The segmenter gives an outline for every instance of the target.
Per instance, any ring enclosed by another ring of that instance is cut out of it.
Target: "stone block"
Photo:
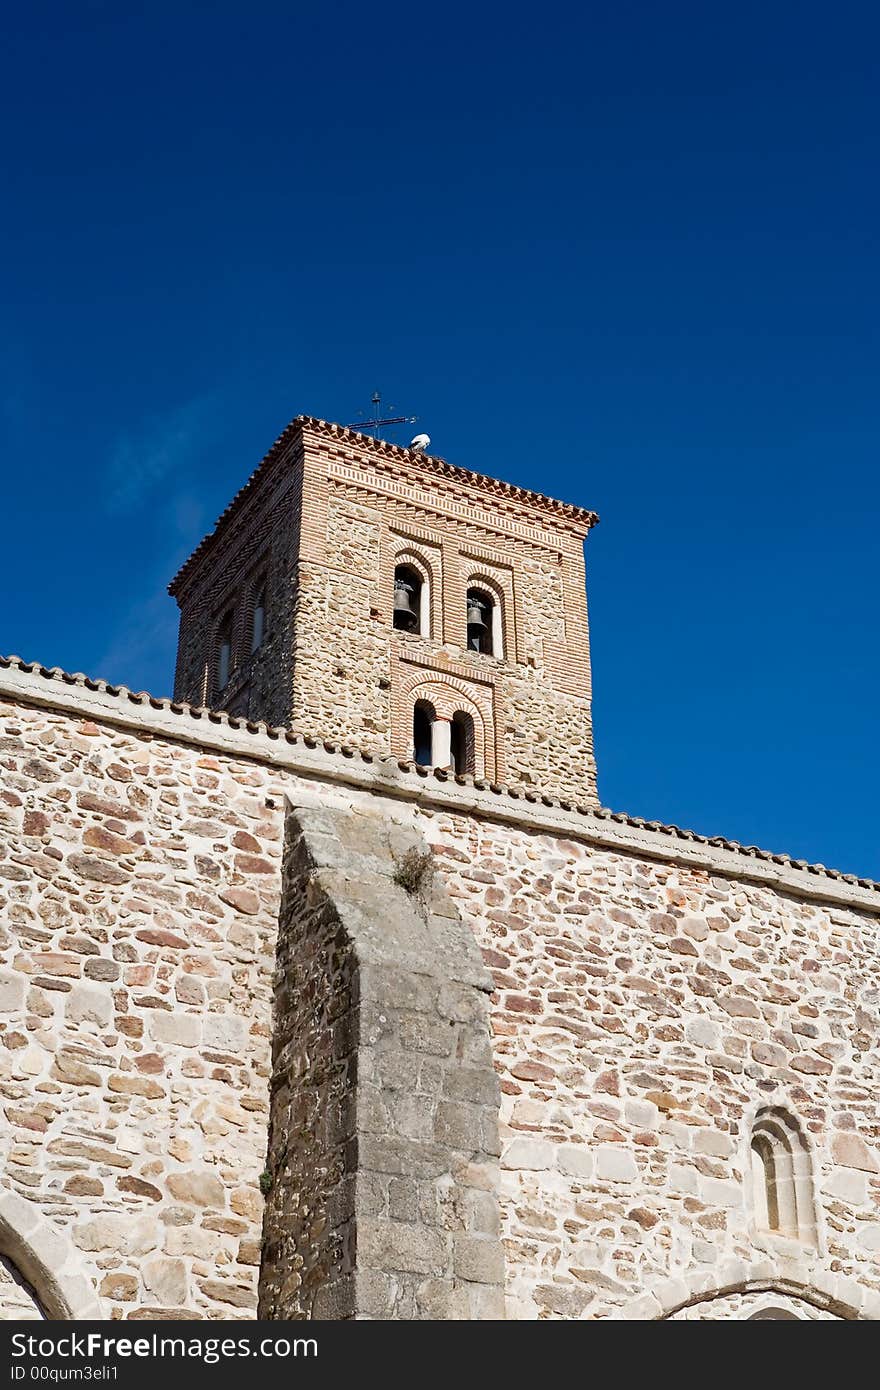
[[[172,1196],[181,1201],[200,1206],[220,1207],[224,1205],[225,1191],[223,1184],[217,1176],[207,1169],[169,1174],[166,1185]]]
[[[456,1278],[478,1283],[502,1285],[504,1278],[504,1260],[500,1241],[491,1236],[483,1236],[467,1233],[456,1233],[453,1238],[453,1251],[454,1271]]]
[[[625,1182],[627,1183],[636,1181],[639,1175],[639,1169],[634,1155],[628,1150],[608,1145],[600,1145],[596,1153],[596,1178],[601,1181]]]
[[[247,1041],[248,1025],[245,1019],[237,1015],[212,1013],[205,1016],[202,1025],[202,1046],[211,1050],[239,1055],[243,1052]]]
[[[180,1012],[168,1012],[156,1010],[148,1014],[148,1028],[150,1035],[156,1042],[190,1048],[198,1047],[202,1038],[202,1021],[198,1015]]]
[[[188,1281],[187,1268],[183,1259],[160,1257],[144,1262],[141,1268],[141,1274],[145,1287],[165,1307],[182,1306],[186,1304],[188,1293]]]
[[[841,1166],[860,1170],[871,1173],[879,1173],[880,1169],[876,1152],[870,1149],[863,1139],[853,1131],[839,1131],[834,1134],[831,1144],[831,1151],[835,1162]]]
[[[24,1002],[26,983],[26,977],[12,971],[0,971],[0,1013],[10,1013],[19,1011],[23,1006]]]
[[[545,1170],[554,1166],[555,1148],[551,1143],[538,1139],[516,1138],[504,1150],[502,1156],[502,1167],[508,1169],[523,1169],[535,1171]]]
[[[70,1024],[85,1022],[92,1022],[101,1027],[106,1027],[110,1024],[113,1014],[113,999],[109,989],[101,989],[98,985],[76,984],[65,998],[65,1017]]]
[[[437,1230],[432,1230],[421,1224],[369,1218],[358,1223],[358,1262],[360,1267],[377,1269],[384,1272],[397,1271],[444,1276],[450,1268],[449,1237]]]

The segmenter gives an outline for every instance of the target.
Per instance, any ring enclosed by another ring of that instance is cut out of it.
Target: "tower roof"
[[[417,452],[337,424],[300,414],[287,425],[243,486],[234,496],[218,518],[212,531],[202,539],[168,585],[168,593],[176,595],[197,560],[201,558],[237,512],[256,484],[261,474],[279,458],[298,435],[309,433],[344,442],[349,441],[361,449],[365,447],[381,457],[405,463],[417,473],[458,481],[500,499],[543,512],[583,531],[585,535],[599,519],[596,513],[525,488],[450,463],[439,457]]]

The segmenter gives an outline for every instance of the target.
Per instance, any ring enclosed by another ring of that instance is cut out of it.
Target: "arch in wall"
[[[483,591],[491,601],[491,655],[498,659],[504,659],[506,651],[506,620],[504,591],[496,581],[481,571],[476,571],[468,575],[465,586],[466,597],[472,590]]]
[[[473,764],[473,775],[477,777],[492,776],[494,772],[493,748],[487,746],[486,726],[482,712],[467,692],[463,682],[422,678],[411,685],[407,693],[408,705],[414,709],[417,704],[432,706],[437,717],[451,721],[457,713],[467,715],[471,721],[473,740],[472,754]]]
[[[419,597],[419,620],[418,635],[429,639],[434,635],[435,627],[433,620],[433,606],[435,589],[432,565],[426,556],[419,550],[408,545],[396,551],[393,557],[393,570],[395,577],[399,568],[411,569],[421,581]]]
[[[733,1260],[722,1263],[714,1272],[692,1271],[663,1280],[619,1309],[609,1310],[609,1318],[616,1320],[665,1320],[684,1308],[725,1296],[750,1292],[764,1292],[797,1299],[845,1320],[880,1320],[880,1294],[866,1288],[850,1277],[834,1273],[820,1266],[798,1261],[791,1262],[763,1260],[752,1264]]]
[[[451,728],[451,766],[457,775],[474,775],[475,765],[475,729],[473,715],[458,709],[452,717]]]
[[[412,752],[413,759],[417,765],[430,766],[432,759],[432,734],[431,727],[436,715],[434,707],[426,700],[420,699],[415,702],[413,707]]]
[[[818,1236],[811,1153],[804,1131],[793,1113],[780,1106],[763,1106],[756,1112],[750,1132],[750,1178],[749,1189],[750,1207],[756,1233],[785,1237],[815,1247]]]
[[[97,1292],[97,1272],[73,1245],[66,1234],[43,1217],[38,1208],[10,1191],[3,1191],[0,1195],[0,1255],[31,1288],[43,1315],[53,1320],[103,1320],[105,1316]]]

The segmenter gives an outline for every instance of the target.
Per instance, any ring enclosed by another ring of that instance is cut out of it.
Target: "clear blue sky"
[[[35,3],[8,12],[0,84],[5,149],[0,427],[3,473],[0,650],[167,694],[172,676],[177,614],[164,585],[289,418],[298,413],[353,420],[376,387],[427,430],[444,458],[596,509],[603,519],[587,545],[600,789],[605,804],[880,877],[877,719],[878,315],[878,14],[875,4],[627,3],[546,6],[250,3]]]

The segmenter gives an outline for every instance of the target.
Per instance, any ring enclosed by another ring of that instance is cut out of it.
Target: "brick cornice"
[[[348,445],[381,461],[403,464],[414,479],[421,474],[426,481],[444,479],[476,489],[500,502],[515,504],[526,515],[551,520],[583,537],[599,519],[594,512],[494,478],[449,463],[442,458],[418,453],[383,440],[378,440],[340,425],[302,415],[294,418],[281,433],[262,460],[219,517],[213,530],[198,545],[169,584],[169,592],[175,596],[194,565],[216,541],[253,491],[258,478],[287,451],[294,441],[311,437],[325,445]]]

